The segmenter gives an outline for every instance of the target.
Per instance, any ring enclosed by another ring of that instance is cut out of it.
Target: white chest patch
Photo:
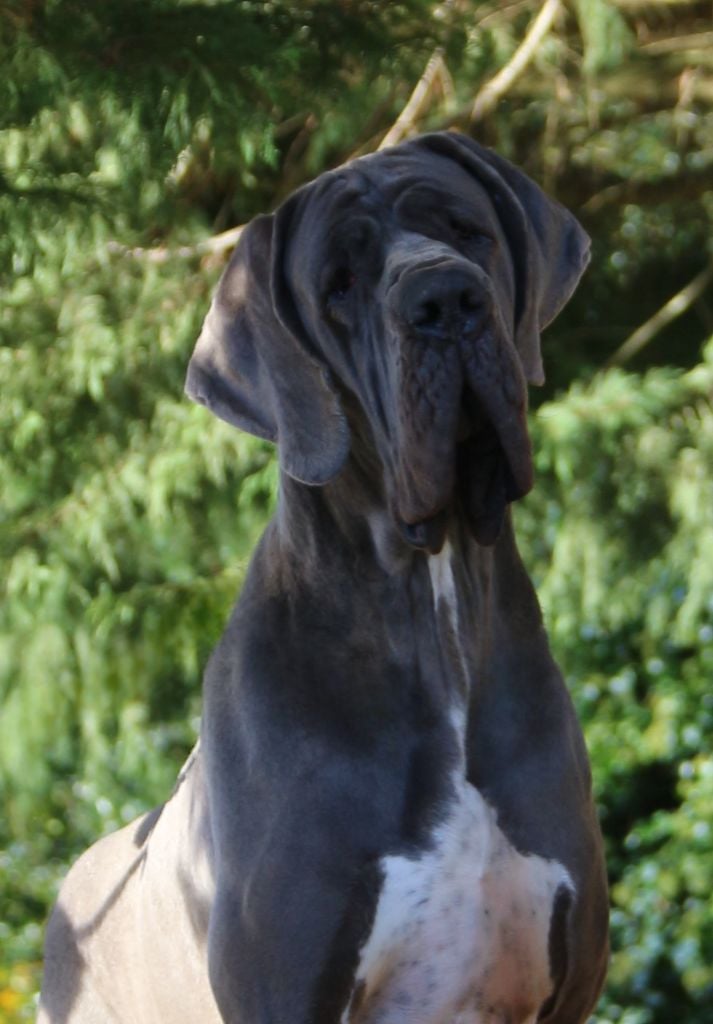
[[[465,707],[456,699],[450,715],[460,741],[461,757],[454,779],[454,797],[446,820],[434,830],[431,848],[413,857],[387,856],[381,862],[384,878],[372,931],[361,953],[353,998],[343,1017],[343,1024],[534,1024],[539,1010],[552,991],[548,946],[550,921],[556,892],[561,885],[575,891],[566,869],[559,862],[517,852],[499,827],[495,811],[465,778]],[[428,559],[436,614],[445,605],[448,635],[442,638],[451,664],[466,685],[469,665],[460,644],[459,601],[448,541],[440,554]]]
[[[393,855],[382,860],[384,880],[372,932],[362,952],[353,1004],[343,1017],[350,1024],[534,1024],[538,1011],[552,990],[548,952],[549,925],[555,894],[560,885],[573,889],[567,870],[557,862],[517,853],[499,828],[495,813],[473,786],[461,779],[450,818],[435,831],[433,848],[413,858]]]

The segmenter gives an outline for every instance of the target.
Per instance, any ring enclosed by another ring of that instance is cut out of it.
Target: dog
[[[187,394],[230,423],[277,445],[281,479],[276,512],[256,549],[237,605],[205,672],[202,735],[166,804],[89,849],[69,873],[48,926],[40,1024],[535,1024],[582,1024],[602,988],[608,954],[605,868],[585,746],[565,685],[550,654],[536,596],[515,547],[509,506],[533,486],[532,456],[526,421],[527,385],[543,383],[540,333],[569,299],[588,261],[588,238],[572,216],[509,162],[461,134],[426,134],[324,174],[246,228],[222,278],[188,368]]]

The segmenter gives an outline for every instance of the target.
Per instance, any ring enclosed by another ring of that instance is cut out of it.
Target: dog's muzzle
[[[532,486],[532,454],[526,423],[526,386],[518,356],[496,309],[493,284],[481,268],[463,259],[440,259],[422,261],[402,273],[393,292],[394,317],[400,340],[399,367],[399,463],[395,485],[394,510],[404,538],[411,546],[435,553],[442,547],[451,510],[457,506],[461,509],[476,540],[485,546],[496,542],[509,503],[525,495]]]

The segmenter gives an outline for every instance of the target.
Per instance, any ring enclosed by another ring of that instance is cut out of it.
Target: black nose
[[[474,333],[480,324],[486,302],[482,286],[468,268],[452,267],[441,267],[434,269],[424,268],[413,271],[404,277],[401,282],[400,311],[404,320],[417,334],[445,339],[453,336]]]

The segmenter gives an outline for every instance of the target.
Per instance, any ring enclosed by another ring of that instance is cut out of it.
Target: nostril
[[[441,322],[442,316],[442,309],[440,304],[434,300],[426,300],[419,305],[413,318],[413,325],[423,327],[436,326]]]
[[[473,291],[468,290],[461,293],[459,300],[459,306],[462,313],[471,313],[476,312],[480,306],[479,300]]]

